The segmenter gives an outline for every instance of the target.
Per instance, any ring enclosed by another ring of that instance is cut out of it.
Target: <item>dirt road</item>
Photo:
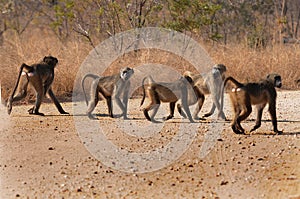
[[[30,106],[15,106],[10,117],[6,116],[5,110],[1,109],[0,164],[0,198],[7,198],[150,198],[300,198],[300,92],[292,91],[283,91],[278,93],[278,128],[284,130],[283,135],[273,135],[271,131],[272,127],[268,113],[264,112],[262,127],[252,134],[246,135],[235,135],[230,128],[230,122],[217,121],[222,127],[222,131],[213,139],[211,147],[204,156],[200,154],[206,141],[206,137],[214,127],[211,119],[192,125],[190,130],[196,130],[196,134],[191,143],[180,157],[157,170],[143,173],[136,170],[123,172],[96,159],[86,148],[87,143],[78,132],[74,121],[85,121],[87,117],[83,114],[85,110],[80,114],[65,116],[59,115],[53,104],[43,104],[41,110],[46,116],[31,116],[26,113]],[[154,148],[162,148],[176,136],[181,120],[177,112],[174,119],[167,122],[161,131],[148,137],[143,137],[128,135],[113,127],[113,124],[122,122],[121,118],[111,119],[105,115],[106,111],[104,103],[100,103],[96,111],[104,116],[93,123],[106,128],[105,136],[116,145],[131,152],[141,152],[146,153]],[[135,122],[141,125],[148,125],[138,107],[140,99],[130,100],[129,115],[129,122]],[[252,112],[250,119],[241,124],[249,130],[254,123],[255,116]],[[225,114],[231,119],[231,108],[229,102],[227,95]],[[208,97],[201,114],[210,108],[212,101]],[[62,104],[68,112],[72,113],[72,103]],[[158,164],[162,160],[156,160]]]

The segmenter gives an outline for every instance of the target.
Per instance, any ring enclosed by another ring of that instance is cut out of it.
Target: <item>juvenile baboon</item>
[[[113,108],[112,99],[115,99],[118,105],[121,109],[123,111],[123,115],[124,119],[128,119],[127,117],[128,95],[130,88],[130,80],[129,80],[134,73],[134,70],[128,67],[121,69],[119,74],[108,76],[100,77],[96,75],[92,74],[87,74],[83,77],[82,82],[82,86],[85,98],[86,103],[88,107],[87,114],[90,119],[96,119],[92,114],[92,112],[95,108],[99,100],[103,100],[103,96],[106,100],[108,108],[109,116],[113,118]],[[87,77],[90,77],[94,79],[91,85],[90,97],[90,101],[88,102],[85,91],[84,86],[84,82]],[[123,95],[123,101],[120,100],[121,95]],[[101,96],[98,95],[101,94]]]
[[[205,98],[205,94],[211,93],[213,101],[213,104],[211,109],[208,113],[204,114],[204,117],[208,117],[212,115],[217,107],[219,112],[217,116],[223,118],[221,119],[226,119],[225,115],[223,111],[223,100],[224,96],[223,85],[225,78],[226,66],[222,64],[218,64],[213,66],[212,70],[208,73],[204,75],[198,74],[194,74],[187,70],[184,74],[185,77],[189,77],[193,80],[194,84],[193,89],[189,89],[188,105],[190,106],[197,103],[196,108],[193,114],[193,119],[200,119],[198,115],[203,105]],[[177,108],[180,114],[185,117],[185,115],[181,108],[181,104],[177,104]]]
[[[225,86],[228,81],[231,81],[236,87],[232,89],[230,93],[230,97],[234,111],[234,117],[231,126],[233,131],[237,134],[244,134],[244,130],[241,125],[240,122],[244,120],[249,116],[252,111],[251,105],[256,105],[257,111],[256,125],[249,131],[251,132],[257,129],[261,126],[261,120],[264,107],[268,104],[274,131],[279,134],[283,132],[277,129],[276,104],[276,97],[277,95],[275,87],[280,88],[282,85],[281,76],[277,74],[269,74],[266,78],[257,83],[249,83],[243,84],[239,82],[232,77],[227,77],[224,84]]]
[[[188,83],[193,84],[192,79],[188,77],[182,77],[176,81],[170,83],[162,82],[156,83],[151,76],[148,76],[143,79],[142,83],[143,93],[143,97],[141,103],[141,107],[145,99],[146,94],[150,99],[150,103],[147,107],[142,110],[147,120],[156,122],[154,118],[157,112],[161,102],[168,102],[170,106],[170,114],[162,119],[167,120],[173,118],[174,114],[175,105],[178,100],[181,99],[183,107],[187,114],[190,121],[194,122],[189,109],[188,104]],[[154,109],[151,117],[149,116],[148,111]],[[147,78],[149,83],[145,85],[144,83]]]
[[[58,62],[57,58],[50,56],[45,56],[42,62],[35,64],[30,66],[23,63],[20,68],[18,78],[16,84],[12,93],[8,100],[7,107],[8,114],[10,114],[12,109],[12,104],[14,101],[18,101],[26,97],[27,93],[28,84],[30,83],[36,91],[36,100],[35,104],[32,108],[28,110],[29,114],[41,115],[43,116],[44,114],[39,112],[40,104],[41,106],[42,101],[46,94],[48,94],[61,114],[70,114],[65,112],[58,101],[53,92],[51,86],[53,82],[54,78],[54,69]]]

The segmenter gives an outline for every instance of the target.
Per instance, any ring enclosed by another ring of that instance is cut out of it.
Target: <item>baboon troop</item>
[[[239,82],[232,77],[227,77],[224,83],[225,86],[228,81],[231,81],[235,86],[230,93],[230,97],[232,104],[234,112],[234,116],[231,126],[233,131],[237,134],[243,134],[245,132],[240,123],[248,117],[252,111],[251,105],[256,105],[257,111],[256,125],[249,131],[251,132],[257,129],[261,126],[261,120],[264,107],[268,104],[272,122],[273,126],[273,131],[278,134],[282,133],[282,131],[279,131],[277,127],[276,106],[276,99],[277,95],[275,87],[280,88],[282,85],[281,76],[277,74],[270,74],[264,79],[259,82],[249,83],[243,84]]]
[[[69,114],[64,111],[54,94],[51,87],[54,79],[54,69],[58,62],[57,58],[50,56],[46,56],[40,63],[34,64],[30,66],[23,63],[20,68],[16,84],[13,91],[8,100],[7,105],[7,111],[9,115],[12,110],[12,104],[14,101],[18,101],[26,97],[28,85],[31,84],[35,90],[36,94],[36,100],[35,104],[32,108],[28,110],[29,114],[41,115],[43,116],[44,114],[39,112],[40,104],[41,106],[42,101],[46,94],[48,94],[61,114]]]
[[[222,64],[215,64],[207,74],[197,74],[187,71],[177,80],[173,82],[155,82],[152,76],[148,76],[144,77],[141,83],[143,95],[140,106],[142,106],[147,95],[150,102],[142,111],[146,119],[152,122],[156,122],[155,117],[159,108],[161,103],[169,103],[170,112],[163,120],[173,119],[176,102],[178,111],[183,118],[188,118],[190,122],[201,119],[198,115],[202,107],[205,100],[205,95],[211,94],[213,103],[209,112],[204,114],[203,117],[208,117],[212,115],[217,107],[218,113],[218,117],[227,120],[223,111],[225,85],[229,82],[235,86],[229,93],[234,113],[231,124],[232,131],[237,134],[246,134],[240,123],[247,118],[252,112],[252,105],[255,105],[257,109],[256,123],[250,132],[254,131],[260,127],[264,107],[268,104],[274,132],[278,134],[283,133],[277,129],[276,100],[277,95],[275,87],[280,88],[282,85],[281,76],[274,73],[270,74],[264,79],[258,82],[246,83],[241,83],[231,76],[226,77],[226,66]],[[107,104],[109,116],[113,118],[113,105],[112,100],[115,100],[122,111],[123,119],[128,119],[127,114],[129,94],[131,84],[130,80],[134,74],[134,69],[126,67],[121,69],[119,73],[109,76],[100,76],[89,73],[82,77],[81,84],[87,108],[86,115],[91,119],[97,119],[92,113],[100,100],[105,99]],[[12,110],[12,103],[20,100],[26,97],[29,83],[34,88],[36,95],[35,105],[28,110],[29,114],[45,115],[38,110],[46,94],[50,97],[61,114],[69,114],[62,107],[53,92],[51,86],[54,79],[54,69],[58,62],[57,58],[50,56],[45,56],[41,62],[32,65],[22,64],[19,70],[18,77],[14,88],[7,102],[7,111],[9,115]],[[85,82],[87,78],[91,78],[92,82],[90,86],[89,101],[85,89]],[[191,114],[189,106],[196,104],[195,111]],[[152,110],[151,116],[148,114]]]
[[[82,82],[82,87],[84,94],[85,100],[88,107],[87,114],[90,119],[96,119],[92,114],[92,112],[95,108],[99,100],[99,94],[101,94],[100,99],[101,100],[103,96],[106,100],[108,108],[109,116],[113,118],[113,108],[112,99],[115,99],[118,105],[123,112],[123,119],[127,119],[128,95],[130,87],[130,79],[134,73],[134,70],[128,67],[121,69],[119,74],[108,76],[100,77],[96,75],[92,74],[87,74],[83,77]],[[87,77],[93,78],[93,81],[91,85],[90,94],[90,101],[87,100],[86,93],[84,87],[84,82]],[[123,100],[119,99],[123,94]]]
[[[142,107],[146,95],[150,98],[150,103],[147,107],[142,110],[147,120],[155,122],[154,116],[155,116],[161,103],[161,102],[165,102],[169,103],[170,109],[170,114],[166,117],[162,119],[168,120],[174,117],[174,111],[176,102],[181,99],[183,107],[187,114],[190,121],[194,122],[191,115],[188,105],[188,84],[193,84],[192,78],[186,77],[182,77],[174,82],[155,82],[151,76],[143,78],[142,84],[143,92],[143,97],[141,103]],[[154,109],[151,117],[149,116],[148,111]],[[147,78],[149,83],[145,85],[144,83]]]

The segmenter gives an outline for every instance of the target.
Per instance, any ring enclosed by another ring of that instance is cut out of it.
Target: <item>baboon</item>
[[[57,58],[50,56],[45,56],[41,62],[30,66],[23,63],[20,68],[19,73],[16,84],[12,93],[8,100],[7,107],[8,114],[10,114],[12,110],[12,104],[14,101],[18,101],[26,97],[27,93],[28,84],[31,84],[35,90],[36,94],[36,101],[34,106],[28,110],[29,114],[32,114],[44,116],[44,114],[39,112],[40,106],[45,95],[48,94],[54,103],[56,107],[61,114],[70,114],[65,112],[58,101],[53,92],[51,86],[53,82],[54,78],[54,69],[58,62]]]
[[[142,106],[144,102],[146,94],[150,99],[150,103],[147,107],[142,110],[147,120],[155,122],[157,121],[154,118],[157,112],[161,102],[169,102],[170,110],[170,114],[162,119],[167,120],[173,118],[174,114],[175,105],[178,100],[181,99],[183,107],[187,114],[190,122],[194,122],[189,109],[188,104],[188,83],[193,84],[192,79],[188,77],[182,77],[176,81],[168,83],[164,82],[160,82],[156,83],[151,76],[148,76],[143,79],[142,83],[143,93],[143,97],[140,106]],[[148,111],[154,109],[151,117],[149,116]],[[144,83],[147,78],[149,83],[145,85]]]
[[[203,76],[199,74],[194,74],[189,71],[186,71],[183,76],[189,77],[193,80],[194,84],[193,89],[189,89],[188,105],[190,106],[197,103],[196,109],[193,114],[193,119],[200,119],[198,115],[203,105],[205,98],[205,94],[211,93],[213,101],[213,104],[211,109],[208,113],[204,114],[204,117],[210,117],[214,112],[216,107],[219,111],[218,116],[226,120],[225,113],[224,115],[223,108],[224,90],[222,90],[224,83],[225,78],[226,66],[222,64],[218,64],[213,66],[212,70],[210,72]],[[179,113],[185,118],[185,115],[181,108],[181,104],[177,104],[177,108]]]
[[[130,88],[130,77],[134,74],[134,70],[128,67],[121,69],[119,74],[108,76],[100,77],[96,75],[92,74],[86,74],[83,78],[81,83],[83,90],[86,103],[88,107],[87,114],[90,119],[96,119],[92,114],[92,112],[95,108],[99,100],[105,98],[107,103],[109,116],[113,118],[113,108],[112,99],[115,99],[118,105],[123,112],[123,118],[127,120],[128,95]],[[88,103],[86,93],[84,87],[84,82],[87,77],[93,78],[93,81],[91,85],[90,100]],[[120,100],[121,95],[123,95],[123,101]],[[99,94],[101,94],[100,96],[99,98]]]
[[[277,74],[269,74],[266,78],[257,83],[249,83],[243,84],[239,82],[232,77],[227,77],[224,83],[225,86],[228,81],[231,81],[236,87],[232,89],[230,93],[230,97],[234,111],[234,116],[231,126],[233,131],[237,134],[244,134],[244,130],[241,125],[240,122],[244,120],[249,116],[252,111],[251,105],[256,105],[257,111],[256,125],[249,131],[251,132],[257,129],[261,126],[261,120],[264,107],[268,104],[274,131],[279,134],[283,132],[277,129],[276,104],[276,97],[277,95],[275,87],[280,88],[282,85],[281,76]]]

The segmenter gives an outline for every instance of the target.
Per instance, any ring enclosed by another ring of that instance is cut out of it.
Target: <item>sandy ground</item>
[[[175,118],[165,123],[159,123],[149,127],[149,137],[137,134],[139,128],[130,130],[131,134],[122,132],[122,118],[111,119],[107,116],[104,102],[98,104],[96,113],[100,113],[98,121],[90,121],[92,125],[98,125],[105,129],[104,136],[116,146],[131,153],[150,153],[157,148],[162,149],[175,138],[179,131],[180,122],[187,123],[189,129],[184,129],[185,133],[181,135],[181,139],[189,139],[185,135],[192,131],[196,132],[190,145],[185,147],[183,154],[160,166],[157,170],[151,171],[152,166],[144,170],[133,163],[131,170],[122,171],[116,166],[116,162],[105,159],[97,158],[87,150],[89,145],[95,142],[89,135],[99,136],[101,131],[89,132],[90,126],[84,126],[88,120],[84,114],[85,108],[81,114],[73,113],[72,103],[62,104],[66,111],[71,112],[70,116],[59,115],[53,104],[42,104],[41,111],[45,113],[45,117],[27,115],[28,106],[14,106],[11,116],[7,117],[5,110],[1,109],[0,150],[0,198],[294,198],[300,198],[300,91],[280,91],[278,95],[277,109],[279,129],[283,129],[283,135],[273,135],[271,131],[272,127],[268,113],[264,112],[264,119],[261,128],[251,134],[245,135],[235,135],[230,128],[230,122],[219,121],[215,123],[210,119],[192,124],[188,124],[188,120],[181,120],[177,112]],[[149,125],[137,107],[141,99],[130,100],[128,126],[141,125]],[[255,116],[253,112],[250,118],[242,124],[248,131],[254,124]],[[225,114],[231,119],[231,108],[229,102],[227,95]],[[82,120],[82,128],[87,131],[85,135],[80,134],[75,126]],[[211,101],[208,97],[201,114],[207,111],[211,105]],[[156,125],[164,125],[159,132],[151,134],[151,130],[155,130]],[[172,149],[176,155],[181,145]],[[209,150],[203,153],[203,146],[209,146]],[[157,165],[165,161],[161,159],[156,159]],[[222,126],[221,130],[217,130],[213,125]],[[159,119],[166,112],[158,114]],[[167,108],[165,104],[161,107]],[[101,149],[98,153],[102,154]]]

